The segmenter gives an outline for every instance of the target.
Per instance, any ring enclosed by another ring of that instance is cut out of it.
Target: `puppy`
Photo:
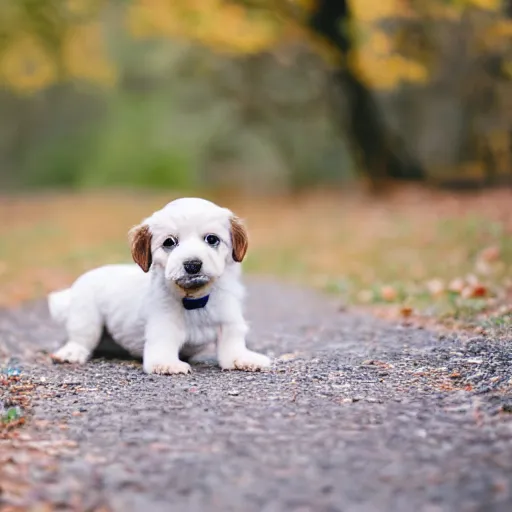
[[[183,198],[171,202],[130,231],[132,256],[137,265],[109,265],[90,271],[79,277],[69,289],[51,293],[48,298],[51,317],[67,327],[67,343],[52,356],[56,362],[85,363],[99,343],[104,329],[108,332],[115,342],[135,356],[142,357],[144,371],[148,373],[167,374],[189,373],[191,369],[186,360],[197,354],[210,342],[216,342],[218,362],[222,369],[257,370],[270,366],[270,358],[247,349],[245,339],[248,329],[242,311],[243,287],[241,281],[241,264],[248,247],[247,233],[242,223],[231,211],[199,198]]]

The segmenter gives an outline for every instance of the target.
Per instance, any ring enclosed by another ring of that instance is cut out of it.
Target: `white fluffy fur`
[[[241,273],[240,263],[234,261],[231,234],[232,212],[203,199],[185,198],[173,201],[144,221],[140,226],[148,226],[151,234],[152,265],[147,273],[134,264],[105,266],[85,273],[68,289],[51,293],[48,299],[50,312],[54,320],[66,326],[68,340],[54,355],[55,361],[84,364],[98,344],[104,327],[115,341],[135,356],[143,357],[143,369],[148,373],[171,374],[190,372],[190,365],[182,360],[198,353],[210,342],[216,342],[218,362],[222,369],[256,370],[270,366],[270,358],[247,349],[245,339],[248,328],[242,313],[244,290],[240,279]],[[188,293],[176,285],[176,280],[186,275],[182,264],[189,259],[200,259],[203,263],[202,273],[211,278],[211,283],[204,289]],[[181,302],[184,296],[200,296],[209,294],[209,301],[204,309],[186,310]],[[172,251],[163,247],[163,241],[171,235],[179,238],[179,243]],[[216,234],[222,241],[218,247],[210,247],[203,238],[208,234]]]

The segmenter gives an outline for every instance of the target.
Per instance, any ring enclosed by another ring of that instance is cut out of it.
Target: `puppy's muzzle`
[[[195,291],[200,289],[206,286],[211,283],[211,278],[203,274],[198,274],[194,275],[189,275],[183,276],[175,280],[176,285],[186,291]]]

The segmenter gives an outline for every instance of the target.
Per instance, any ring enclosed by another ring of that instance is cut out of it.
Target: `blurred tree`
[[[84,81],[113,86],[120,77],[110,51],[113,45],[109,37],[120,16],[132,37],[142,40],[168,39],[194,42],[237,58],[269,52],[279,53],[281,49],[307,40],[324,56],[330,69],[338,106],[333,112],[350,141],[356,161],[375,183],[388,179],[424,179],[424,162],[392,122],[376,97],[384,94],[391,95],[407,84],[421,88],[442,83],[451,70],[441,68],[448,60],[442,55],[451,31],[463,36],[464,66],[450,82],[465,105],[464,159],[484,167],[488,182],[494,181],[497,169],[511,167],[512,122],[510,115],[494,114],[503,109],[503,98],[510,94],[510,79],[512,75],[512,2],[508,0],[310,0],[5,0],[0,3],[0,80],[9,88],[29,95],[57,82]],[[291,150],[287,141],[279,140],[280,153],[289,160]],[[255,111],[253,107],[243,115],[254,118]]]
[[[333,73],[334,82],[340,87],[340,93],[345,96],[348,115],[348,135],[351,139],[362,168],[366,170],[375,185],[379,185],[383,179],[389,178],[409,180],[420,180],[425,178],[425,173],[418,161],[410,156],[403,144],[387,127],[382,113],[373,94],[364,79],[364,71],[361,67],[354,36],[352,11],[348,0],[318,0],[309,21],[311,28],[333,45],[339,53],[339,63]],[[377,46],[385,46],[389,43],[383,33],[378,33],[374,36],[373,45],[377,37]],[[377,76],[382,80],[390,79],[392,83],[397,79],[387,70]],[[417,76],[412,78],[424,78],[424,73],[420,72]],[[374,6],[368,6],[369,10]]]
[[[103,0],[5,0],[0,5],[0,79],[8,86],[22,93],[33,93],[54,83],[71,79],[82,79],[111,84],[115,83],[116,72],[115,67],[109,57],[102,28],[101,16],[107,3]]]

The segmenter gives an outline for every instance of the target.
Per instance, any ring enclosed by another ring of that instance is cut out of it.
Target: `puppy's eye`
[[[204,237],[205,242],[212,247],[217,247],[220,243],[220,239],[217,235],[211,234],[209,234]]]
[[[178,245],[178,239],[172,236],[167,238],[166,238],[163,243],[163,247],[167,249],[171,249]]]

